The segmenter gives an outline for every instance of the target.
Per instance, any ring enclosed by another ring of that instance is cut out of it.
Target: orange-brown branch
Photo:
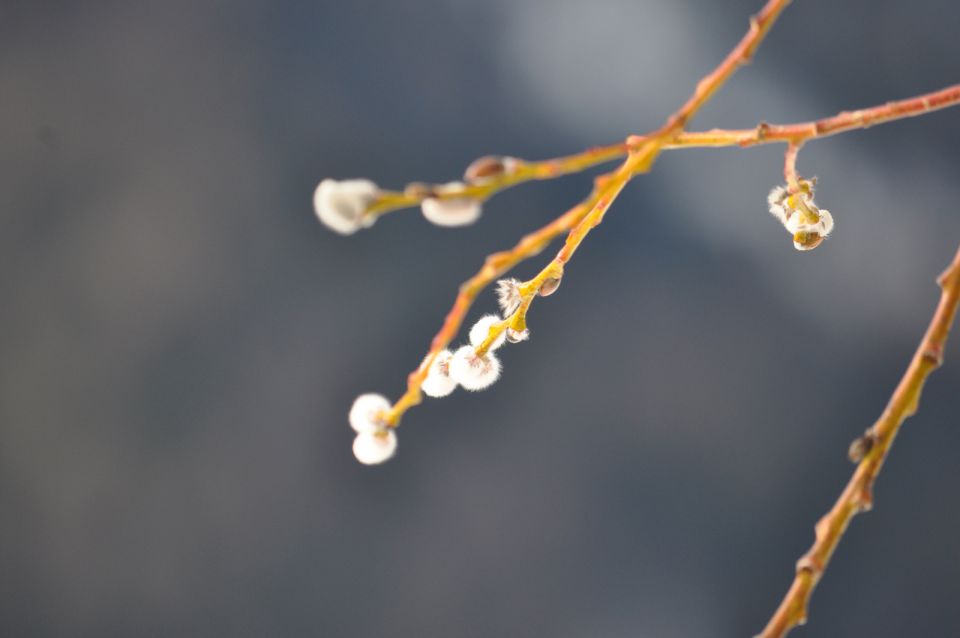
[[[760,12],[750,18],[750,28],[738,43],[715,69],[699,81],[694,92],[679,110],[669,118],[665,126],[654,136],[668,130],[677,131],[684,129],[689,122],[702,106],[708,102],[712,97],[740,67],[748,63],[767,34],[784,9],[790,4],[791,0],[768,0]]]
[[[821,578],[838,544],[854,515],[871,508],[873,487],[894,440],[904,420],[916,412],[925,380],[931,372],[942,364],[945,344],[960,303],[960,249],[954,259],[938,280],[942,292],[939,304],[924,337],[882,415],[863,437],[851,447],[851,454],[861,458],[852,477],[833,507],[815,526],[815,542],[806,554],[798,560],[794,582],[759,638],[779,638],[786,635],[792,628],[806,621],[808,604],[813,590]]]
[[[813,121],[779,125],[763,123],[752,129],[733,130],[721,129],[681,134],[670,148],[689,147],[703,147],[748,146],[777,142],[798,143],[902,119],[921,115],[960,104],[960,83],[929,93],[872,107],[850,111],[845,111],[833,116]],[[634,138],[633,145],[643,141]]]

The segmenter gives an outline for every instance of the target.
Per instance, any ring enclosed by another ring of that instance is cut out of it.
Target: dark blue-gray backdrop
[[[381,468],[363,468],[352,459],[346,411],[361,391],[398,396],[463,281],[483,259],[579,200],[591,184],[589,175],[525,186],[493,199],[477,226],[455,230],[432,227],[414,210],[388,216],[369,231],[345,239],[319,226],[311,209],[311,192],[321,177],[370,177],[385,186],[454,179],[471,159],[490,152],[543,159],[657,127],[740,36],[761,1],[648,0],[57,2],[2,0],[0,21],[0,636],[736,637],[759,631],[789,585],[795,560],[851,472],[845,447],[880,414],[939,298],[934,280],[960,243],[960,111],[947,111],[814,143],[800,155],[801,172],[820,177],[819,201],[837,218],[835,236],[813,253],[798,254],[765,208],[765,194],[781,180],[782,147],[672,152],[630,187],[576,255],[559,293],[532,309],[532,340],[503,352],[504,378],[489,391],[428,402],[406,416],[396,459]],[[954,342],[880,478],[875,511],[855,521],[812,603],[812,621],[798,636],[945,636],[960,633],[960,390],[960,343]],[[800,0],[791,5],[758,55],[697,119],[696,128],[808,119],[931,90],[958,81],[958,4],[950,0]],[[519,277],[535,273],[550,253],[518,268]],[[475,312],[495,308],[487,291]]]

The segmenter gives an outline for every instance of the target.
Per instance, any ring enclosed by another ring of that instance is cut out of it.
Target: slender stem
[[[421,402],[422,398],[420,388],[434,359],[455,337],[469,309],[479,293],[488,285],[522,261],[538,254],[556,237],[574,227],[592,207],[597,197],[595,193],[548,224],[524,236],[513,248],[493,254],[487,257],[481,269],[473,276],[461,284],[458,294],[439,331],[433,338],[429,352],[422,364],[408,375],[407,390],[383,418],[392,427],[397,427],[401,417],[407,410]]]
[[[683,133],[668,148],[691,147],[714,147],[737,146],[743,147],[776,142],[801,143],[807,140],[823,138],[856,129],[863,129],[875,125],[921,115],[960,104],[960,83],[936,91],[905,99],[854,111],[845,111],[833,116],[818,120],[781,125],[762,123],[752,129],[733,130],[717,129],[703,132]],[[643,138],[634,138],[633,145],[641,142]]]
[[[800,188],[799,177],[796,166],[797,158],[802,143],[789,142],[785,152],[784,165],[784,177],[790,192],[795,193],[799,192]]]
[[[916,412],[924,383],[929,374],[942,364],[945,344],[960,303],[960,249],[954,259],[938,280],[942,292],[939,304],[924,337],[882,415],[865,435],[851,446],[851,453],[861,458],[852,477],[832,508],[815,526],[816,539],[812,547],[798,560],[794,582],[759,638],[779,638],[786,635],[792,628],[806,621],[809,600],[813,590],[821,578],[839,541],[854,515],[871,508],[873,487],[894,440],[904,420]]]
[[[673,115],[668,120],[664,128],[676,131],[683,130],[693,117],[712,97],[740,67],[748,63],[763,40],[784,9],[790,4],[791,0],[768,0],[759,13],[751,17],[749,30],[716,68],[699,81],[694,92],[684,105]]]
[[[790,141],[787,145],[784,156],[784,176],[790,196],[788,200],[790,207],[800,212],[807,223],[815,224],[821,220],[818,208],[808,205],[806,198],[802,196],[803,191],[811,192],[811,184],[807,181],[801,181],[796,165],[799,152],[803,143]],[[794,234],[794,239],[802,244],[807,236],[806,232],[800,231]]]
[[[475,183],[468,183],[459,188],[445,188],[437,193],[438,185],[413,185],[403,192],[395,191],[381,191],[378,197],[368,208],[365,214],[377,217],[392,211],[419,205],[426,197],[437,197],[442,199],[469,198],[482,201],[503,190],[528,181],[553,179],[568,174],[581,172],[591,167],[617,159],[626,155],[628,151],[627,143],[622,142],[605,146],[597,146],[575,154],[539,161],[529,162],[513,158],[509,160],[510,170]]]

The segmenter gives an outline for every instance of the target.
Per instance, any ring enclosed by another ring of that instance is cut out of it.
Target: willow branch
[[[682,131],[693,117],[713,96],[740,67],[748,63],[763,40],[784,9],[790,4],[791,0],[768,0],[760,12],[750,18],[750,27],[748,31],[715,69],[699,81],[694,92],[684,105],[670,117],[659,133]]]
[[[553,179],[568,174],[581,172],[594,166],[615,160],[627,154],[629,146],[625,142],[602,146],[597,146],[575,154],[539,161],[527,161],[514,158],[504,158],[510,169],[482,179],[457,186],[440,188],[441,185],[411,184],[403,191],[382,190],[376,199],[367,209],[365,215],[376,217],[397,210],[420,205],[427,197],[446,199],[466,198],[483,201],[503,190],[528,181]]]
[[[863,109],[842,112],[833,116],[817,120],[782,125],[762,123],[751,129],[732,130],[716,129],[703,132],[682,133],[668,148],[694,147],[715,147],[738,146],[742,147],[779,142],[799,144],[809,140],[819,139],[857,129],[864,129],[876,125],[925,114],[960,104],[960,83],[928,93]],[[633,137],[628,142],[636,146],[645,140],[641,137]]]
[[[855,515],[871,508],[873,487],[894,440],[904,420],[916,412],[925,380],[943,361],[945,344],[960,303],[960,249],[952,262],[938,280],[942,292],[939,304],[924,337],[883,413],[873,426],[850,447],[851,458],[859,462],[852,477],[833,507],[815,526],[816,539],[812,547],[798,560],[794,582],[759,638],[778,638],[786,635],[792,628],[806,622],[809,600],[813,590],[821,578],[838,543]]]
[[[596,191],[585,200],[541,228],[526,235],[513,248],[487,256],[480,270],[460,285],[458,294],[439,331],[433,338],[429,352],[421,365],[408,375],[408,389],[383,418],[392,427],[397,427],[402,414],[422,400],[420,388],[430,366],[438,353],[446,347],[456,335],[470,307],[480,292],[487,286],[522,261],[537,255],[556,237],[574,227],[592,207],[598,196]]]
[[[552,159],[530,162],[512,159],[512,170],[480,181],[438,191],[436,186],[412,184],[404,192],[382,191],[364,214],[376,217],[392,211],[418,205],[427,197],[449,199],[465,197],[482,201],[505,189],[527,181],[551,179],[590,168],[635,153],[647,146],[647,152],[654,151],[653,157],[637,163],[636,172],[646,172],[659,152],[667,149],[734,146],[745,147],[779,142],[798,149],[804,142],[921,115],[960,104],[960,85],[954,85],[926,94],[853,111],[845,111],[824,119],[780,125],[762,122],[752,129],[715,129],[703,132],[685,132],[682,127],[737,68],[749,60],[766,31],[788,2],[779,2],[773,9],[767,8],[751,20],[751,30],[722,64],[699,83],[695,92],[684,106],[670,118],[663,128],[645,136],[631,136],[627,142],[595,147],[579,153]]]
[[[520,261],[538,252],[556,235],[566,230],[568,235],[564,245],[554,259],[534,278],[523,285],[528,294],[521,307],[525,314],[532,300],[530,289],[538,289],[546,279],[557,277],[590,230],[600,223],[609,207],[632,177],[649,170],[664,145],[673,140],[686,124],[740,66],[747,63],[773,24],[790,0],[768,0],[759,13],[751,18],[749,30],[721,63],[698,83],[693,94],[667,121],[661,129],[649,135],[639,147],[630,149],[626,159],[618,169],[598,178],[593,193],[582,203],[543,228],[522,240],[514,250],[489,257],[480,272],[461,286],[460,292],[440,331],[436,334],[426,357],[419,367],[408,375],[407,390],[382,417],[390,427],[396,427],[405,412],[422,401],[421,387],[431,365],[441,350],[447,346],[456,334],[472,302],[483,288]],[[603,147],[595,151],[594,159],[615,157],[619,147]],[[558,170],[592,160],[571,156],[560,161]],[[451,197],[467,195],[467,188],[495,188],[486,184],[466,186],[462,194],[447,194]],[[494,330],[504,331],[505,326],[502,321],[491,333],[485,344],[489,344]],[[477,192],[474,196],[483,198],[489,196],[494,190]],[[508,184],[511,172],[507,172],[500,179],[500,184]],[[544,175],[549,176],[549,170],[542,169]],[[478,351],[486,350],[482,344]]]
[[[382,190],[364,215],[378,217],[396,210],[418,206],[427,196],[443,199],[467,198],[484,201],[503,190],[529,181],[554,179],[622,158],[649,141],[651,137],[661,137],[660,150],[710,147],[751,146],[773,143],[801,144],[806,141],[922,115],[960,104],[960,85],[953,85],[936,91],[889,103],[841,113],[817,120],[776,125],[763,122],[750,129],[714,129],[702,132],[688,132],[674,128],[689,121],[696,112],[730,75],[750,57],[737,58],[735,62],[726,61],[698,85],[698,89],[681,110],[672,116],[662,130],[643,136],[630,136],[626,142],[594,147],[575,154],[539,161],[528,161],[511,158],[511,170],[476,182],[437,190],[440,186],[413,183],[403,191]],[[762,13],[750,23],[759,25],[759,35],[769,28],[770,21],[760,22]],[[740,44],[739,55],[752,55],[757,46]],[[674,135],[665,135],[669,129]]]

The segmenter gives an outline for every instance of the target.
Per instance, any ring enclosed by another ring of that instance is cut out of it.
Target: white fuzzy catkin
[[[833,231],[834,223],[832,216],[828,210],[817,208],[813,198],[813,182],[804,182],[806,189],[798,194],[803,204],[820,218],[815,222],[809,222],[809,215],[799,207],[790,206],[790,196],[788,190],[783,186],[775,186],[767,197],[770,213],[776,217],[791,235],[801,234],[807,237],[802,241],[794,241],[795,248],[802,251],[812,250]]]
[[[355,400],[349,413],[349,422],[353,430],[359,433],[375,433],[385,429],[387,425],[378,418],[378,414],[388,411],[391,405],[388,399],[380,394],[368,393],[358,396]]]
[[[475,200],[464,198],[451,199],[425,198],[421,205],[422,213],[427,220],[436,225],[444,227],[454,227],[472,224],[480,217],[482,210],[481,204]]]
[[[481,357],[476,355],[474,346],[466,345],[458,349],[454,354],[449,367],[451,377],[467,390],[476,391],[487,388],[499,378],[501,369],[500,362],[491,351]]]
[[[513,278],[497,280],[497,288],[496,292],[498,299],[498,303],[501,309],[503,317],[506,318],[513,314],[517,309],[522,301],[519,289],[520,281]]]
[[[770,192],[767,199],[770,213],[776,217],[781,223],[785,225],[787,221],[786,211],[784,205],[784,201],[787,195],[786,187],[780,186],[775,186]]]
[[[325,179],[319,183],[314,193],[313,202],[316,214],[322,223],[340,234],[349,235],[364,227],[369,227],[376,220],[373,216],[363,216],[368,207],[378,197],[379,189],[375,183],[366,179],[355,179],[339,181],[332,179]]]
[[[433,224],[446,227],[454,227],[472,224],[479,218],[482,212],[482,206],[480,201],[466,197],[458,197],[446,199],[435,197],[428,197],[421,202],[421,209],[424,217]],[[437,189],[438,193],[442,193],[463,188],[464,184],[460,182],[451,182]]]
[[[469,342],[475,348],[479,347],[487,338],[490,328],[495,324],[503,320],[497,315],[485,315],[474,324],[469,333]],[[506,337],[505,331],[501,331],[500,333],[490,345],[488,350],[493,351],[502,346]]]
[[[395,454],[397,446],[397,438],[394,430],[389,429],[376,433],[359,433],[354,440],[352,448],[356,458],[361,464],[370,465],[383,463]]]
[[[421,385],[421,390],[429,396],[436,398],[444,397],[452,393],[456,388],[458,384],[455,380],[450,377],[449,370],[449,365],[453,355],[450,350],[445,349],[438,353],[433,363],[429,369],[426,377]]]

